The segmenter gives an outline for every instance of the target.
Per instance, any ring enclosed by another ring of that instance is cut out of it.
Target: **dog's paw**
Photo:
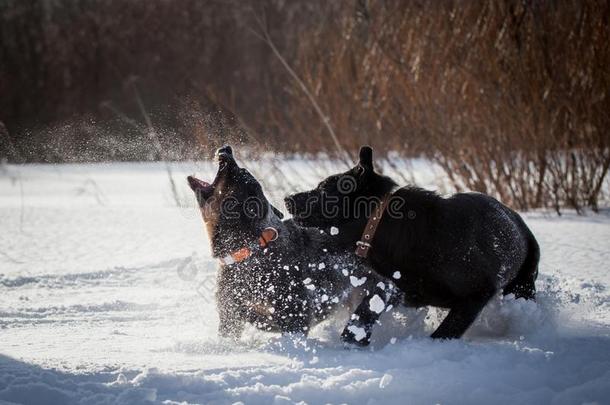
[[[367,347],[370,343],[371,332],[366,328],[362,326],[354,325],[349,325],[342,331],[341,338],[344,344],[344,347],[347,348],[355,346],[360,347]]]

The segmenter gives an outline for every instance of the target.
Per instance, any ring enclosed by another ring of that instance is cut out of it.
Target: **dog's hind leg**
[[[492,293],[480,297],[467,299],[457,304],[451,309],[449,313],[436,330],[431,336],[432,338],[439,339],[453,339],[460,338],[466,331],[474,321],[480,312],[494,294]]]
[[[372,293],[365,297],[351,317],[341,335],[342,340],[346,343],[354,344],[360,346],[367,346],[370,342],[373,326],[378,320],[382,313],[400,302],[402,295],[393,285],[379,282],[376,286]]]
[[[524,298],[530,300],[534,300],[536,291],[535,282],[538,275],[538,265],[540,257],[540,252],[539,247],[534,237],[530,233],[528,243],[528,254],[517,275],[503,290],[503,295],[514,294],[516,298]]]

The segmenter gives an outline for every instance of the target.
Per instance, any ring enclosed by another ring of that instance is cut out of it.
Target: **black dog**
[[[433,306],[449,308],[450,312],[431,337],[438,338],[460,338],[489,300],[499,291],[528,299],[534,299],[539,255],[539,247],[533,235],[518,214],[491,197],[477,193],[459,193],[445,199],[433,192],[414,187],[406,187],[393,191],[397,185],[392,179],[374,172],[371,147],[361,147],[359,164],[347,172],[331,176],[320,183],[315,190],[296,194],[286,198],[286,206],[299,224],[323,229],[332,227],[341,230],[336,241],[343,247],[355,249],[371,215],[370,202],[377,206],[383,199],[387,204],[372,240],[359,242],[362,249],[370,246],[367,259],[377,273],[394,281],[404,294],[405,304],[409,306]],[[379,316],[375,311],[371,312],[369,298],[382,292],[377,291],[366,298],[357,310],[357,315],[342,335],[345,341],[366,345],[369,341],[372,326]],[[366,330],[366,339],[360,339],[352,333],[355,327]]]
[[[221,336],[239,337],[247,321],[264,330],[293,333],[306,333],[313,326],[341,307],[349,306],[351,300],[359,303],[365,290],[372,291],[380,280],[369,267],[358,265],[352,252],[336,250],[335,236],[321,232],[317,229],[300,227],[291,220],[282,221],[282,214],[268,202],[258,181],[245,168],[240,168],[234,159],[231,148],[227,146],[217,150],[219,166],[215,181],[211,184],[189,176],[188,181],[198,200],[211,244],[213,256],[221,261],[217,285],[217,305],[220,319],[219,332]],[[390,291],[394,286],[384,284],[384,290]]]

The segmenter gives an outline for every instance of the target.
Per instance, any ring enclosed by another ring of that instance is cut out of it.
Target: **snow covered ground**
[[[2,166],[0,170],[0,403],[49,404],[141,404],[145,403],[262,404],[387,404],[517,404],[610,404],[610,211],[580,217],[569,213],[562,217],[541,213],[525,214],[526,221],[540,241],[542,252],[537,304],[498,297],[484,312],[462,341],[437,342],[425,337],[444,315],[438,310],[405,310],[383,319],[370,350],[344,350],[337,338],[342,320],[319,325],[306,340],[291,339],[250,330],[239,344],[224,341],[216,335],[217,319],[213,297],[215,263],[210,259],[206,236],[183,175],[197,173],[208,179],[215,173],[211,164],[201,163],[173,165],[179,196],[190,207],[176,208],[163,164],[129,164]],[[298,177],[303,189],[322,177],[303,162],[291,161],[281,170],[288,176]],[[426,162],[414,161],[410,166],[420,184],[433,185],[438,176]],[[278,202],[286,189],[279,178],[266,184]]]

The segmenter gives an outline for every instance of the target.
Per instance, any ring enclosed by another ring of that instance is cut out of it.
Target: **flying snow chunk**
[[[285,270],[289,270],[289,266],[288,265],[284,265],[283,268]]]
[[[320,270],[324,269],[326,267],[325,263],[321,262],[323,263],[319,263],[318,268]]]
[[[356,325],[350,325],[347,329],[353,334],[356,341],[360,341],[366,337],[366,332],[364,328],[355,326]]]
[[[399,271],[395,271],[393,274],[393,278],[396,279],[400,279],[401,277],[401,273]]]
[[[336,227],[332,226],[330,229],[330,233],[333,237],[334,236],[339,234],[339,229]]]
[[[343,275],[347,277],[349,274],[348,270],[347,269],[343,269],[342,271]]]
[[[370,310],[378,314],[382,313],[385,308],[385,304],[384,302],[379,295],[375,294],[371,299],[369,302]]]
[[[384,389],[389,386],[393,379],[393,376],[390,374],[384,374],[380,381],[379,386],[382,389]]]
[[[321,302],[325,302],[328,301],[329,298],[328,295],[324,294],[321,297]]]
[[[396,337],[392,337],[390,340],[391,345],[392,344],[395,344],[397,340]]]
[[[385,284],[383,282],[379,282],[376,286],[381,289],[385,289]]]
[[[305,279],[304,278],[303,283],[307,285],[308,284],[310,284],[312,280],[311,281],[311,277],[310,279],[309,277]]]
[[[315,285],[313,284],[308,284],[307,283],[306,288],[310,290],[314,290],[315,289]]]
[[[350,276],[350,281],[353,286],[356,287],[363,285],[366,282],[367,278],[367,277],[358,278],[354,276]]]
[[[269,311],[272,315],[275,311],[275,308],[274,307],[270,307],[269,310]]]
[[[339,302],[339,298],[337,297],[333,297],[331,301],[334,303],[338,303]]]

